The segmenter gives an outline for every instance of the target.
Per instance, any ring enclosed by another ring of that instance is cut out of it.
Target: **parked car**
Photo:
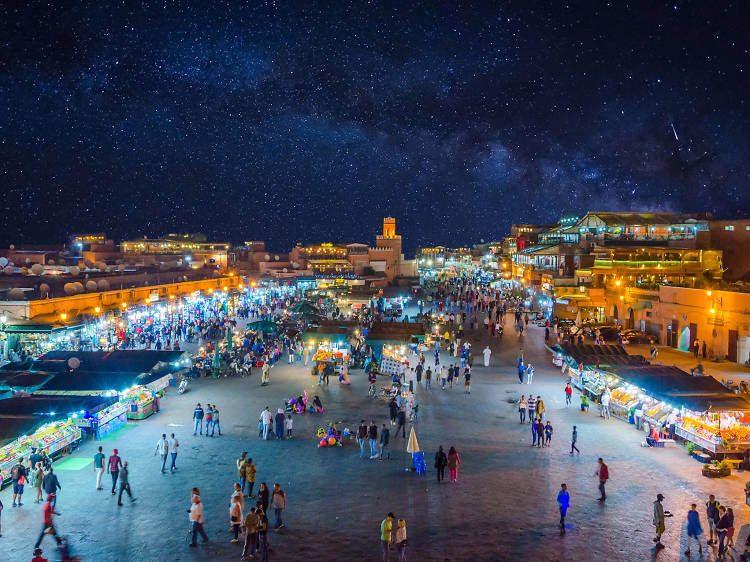
[[[634,344],[652,344],[656,342],[656,337],[650,334],[640,331],[631,329],[621,332],[621,341],[623,345]]]

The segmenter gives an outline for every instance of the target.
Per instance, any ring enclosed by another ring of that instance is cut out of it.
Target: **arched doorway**
[[[690,331],[689,326],[683,326],[680,332],[678,344],[678,348],[683,351],[689,351],[691,346],[690,335]]]
[[[628,309],[626,325],[627,323],[627,329],[634,329],[635,322],[634,321],[634,310],[631,308]]]
[[[613,305],[612,312],[612,316],[616,323],[619,317],[619,313],[617,305]]]

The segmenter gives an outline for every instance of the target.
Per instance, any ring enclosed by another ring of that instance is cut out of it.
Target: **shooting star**
[[[674,135],[675,139],[679,142],[679,139],[674,125],[673,122],[670,122],[670,125]]]

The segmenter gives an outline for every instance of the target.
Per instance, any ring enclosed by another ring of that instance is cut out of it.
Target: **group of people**
[[[202,407],[200,403],[197,403],[193,413],[194,429],[193,434],[194,436],[198,434],[203,435],[203,422],[205,417],[206,437],[213,437],[217,428],[218,430],[218,435],[221,436],[220,415],[218,407],[219,406],[208,404],[205,410]]]

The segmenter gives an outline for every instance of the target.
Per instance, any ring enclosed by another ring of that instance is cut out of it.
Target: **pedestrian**
[[[599,477],[599,486],[600,496],[599,501],[605,501],[606,497],[605,484],[609,477],[608,468],[606,464],[604,463],[602,458],[598,458],[598,467],[594,475]]]
[[[280,487],[280,483],[275,483],[273,492],[271,496],[271,502],[273,506],[276,519],[274,527],[276,529],[284,528],[285,526],[282,520],[282,513],[286,508],[286,496],[284,491]]]
[[[450,482],[455,483],[457,480],[457,468],[461,463],[460,459],[455,447],[451,446],[448,455],[447,460],[447,464],[449,471],[449,476]]]
[[[584,390],[581,395],[581,405],[580,407],[582,412],[587,413],[588,413],[589,407],[589,402],[587,394],[585,390]]]
[[[262,436],[263,440],[267,440],[268,434],[272,419],[272,415],[268,406],[261,412],[260,419],[262,430]]]
[[[653,524],[655,528],[656,537],[653,539],[656,544],[655,546],[658,550],[665,547],[661,542],[661,537],[665,529],[665,517],[671,517],[671,514],[663,509],[662,501],[664,497],[660,492],[653,504],[654,507]]]
[[[687,525],[688,547],[684,554],[689,557],[691,554],[691,543],[693,538],[698,545],[699,551],[699,556],[702,557],[702,546],[700,542],[699,537],[703,532],[700,522],[699,515],[696,504],[692,503],[687,515]]]
[[[132,491],[129,482],[129,475],[128,462],[124,461],[119,473],[119,487],[118,506],[122,506],[122,498],[123,492],[127,492],[128,496],[133,504],[136,500],[132,495]]]
[[[46,494],[53,497],[52,504],[53,510],[56,506],[57,492],[61,487],[61,486],[57,477],[54,473],[52,467],[49,467],[47,474],[43,478],[43,488]]]
[[[209,432],[213,426],[213,407],[208,403],[205,412],[205,417],[206,423],[205,428],[206,432],[205,436],[209,438]]]
[[[215,404],[213,407],[212,422],[211,433],[211,437],[215,436],[214,433],[218,428],[218,435],[220,436],[222,435],[221,431],[220,422],[220,415],[218,407]],[[208,434],[208,427],[207,432]]]
[[[435,456],[435,467],[437,470],[437,480],[439,484],[444,478],[445,467],[447,466],[448,460],[443,448],[441,444]]]
[[[601,409],[600,416],[608,420],[610,419],[609,407],[610,399],[611,394],[609,390],[606,386],[601,396]]]
[[[23,489],[29,473],[23,463],[23,457],[19,457],[18,461],[11,469],[11,477],[13,484],[13,500],[12,507],[19,507],[23,505],[21,500],[22,500]]]
[[[370,459],[374,459],[378,457],[377,444],[377,426],[373,420],[371,420],[368,433],[370,445]]]
[[[518,364],[518,370],[519,384],[523,384],[526,368],[523,362],[522,358],[519,357]]]
[[[561,488],[557,495],[557,501],[560,513],[560,521],[559,525],[562,533],[565,533],[565,519],[570,503],[570,496],[565,483],[561,483]]]
[[[204,526],[203,506],[199,495],[194,495],[193,497],[191,506],[189,510],[189,519],[191,526],[191,547],[196,547],[197,543],[197,534],[200,534],[204,544],[209,541],[205,531]]]
[[[168,441],[168,449],[171,456],[171,460],[170,473],[177,469],[176,464],[176,460],[178,452],[179,442],[176,438],[174,433],[171,433],[170,439]]]
[[[564,391],[565,395],[566,407],[567,407],[571,404],[572,396],[572,387],[570,382],[567,382]]]
[[[520,422],[522,425],[525,421],[527,408],[527,402],[525,396],[526,395],[522,395],[520,400],[518,402],[518,407]]]
[[[113,455],[110,456],[108,460],[107,471],[108,474],[111,474],[112,480],[112,487],[111,494],[115,496],[116,492],[115,491],[119,473],[119,470],[122,465],[122,462],[118,454],[118,450],[113,448]]]
[[[246,481],[247,458],[247,452],[245,451],[241,453],[241,457],[236,460],[236,464],[239,481],[241,490],[244,495],[247,479]]]
[[[381,522],[381,553],[383,562],[390,562],[390,547],[392,540],[392,524],[395,516],[392,512],[389,512],[386,518]]]
[[[255,558],[254,554],[257,547],[258,537],[259,517],[256,511],[256,507],[252,507],[249,512],[244,521],[245,538],[241,560],[247,560],[248,554],[251,558]]]
[[[389,409],[390,421],[391,425],[395,425],[397,420],[399,407],[395,397],[389,401]],[[399,396],[400,399],[400,395]]]
[[[730,521],[726,507],[722,505],[719,508],[720,517],[715,529],[719,540],[719,547],[717,556],[717,560],[719,559],[724,560],[724,556],[726,552],[727,548],[725,544],[726,537],[730,526]]]
[[[154,453],[154,457],[158,453],[161,457],[162,462],[161,471],[162,475],[166,472],[165,467],[169,449],[168,448],[168,443],[166,438],[166,434],[162,434],[162,437],[157,442]]]
[[[234,482],[234,489],[232,495],[230,499],[230,507],[235,498],[239,498],[240,507],[241,511],[241,516],[244,514],[244,509],[245,505],[244,500],[245,496],[242,490],[242,488],[239,482]],[[232,531],[231,526],[229,531]],[[240,524],[241,522],[241,518],[240,516]]]
[[[230,520],[231,528],[234,534],[234,536],[230,543],[239,543],[239,533],[242,521],[241,495],[236,497],[236,495],[232,497],[232,502],[230,508]]]
[[[267,511],[269,503],[269,490],[267,484],[264,482],[262,482],[259,489],[258,494],[258,499],[261,505],[263,512]]]
[[[727,516],[729,519],[729,525],[727,533],[727,546],[734,548],[734,542],[733,538],[735,529],[734,528],[734,516],[732,508],[727,508]]]
[[[570,454],[573,454],[573,450],[574,450],[580,454],[580,452],[576,445],[578,437],[577,429],[575,425],[573,427],[571,441],[571,449]]]
[[[407,545],[406,524],[405,519],[399,519],[398,521],[394,540],[398,556],[398,562],[406,562],[406,549]]]
[[[53,535],[58,545],[60,544],[61,540],[58,535],[54,526],[53,515],[59,515],[55,510],[52,504],[55,495],[51,495],[43,505],[43,521],[42,530],[34,546],[36,550],[40,545],[43,539],[47,535]]]
[[[36,494],[35,503],[39,503],[43,501],[42,488],[44,472],[43,465],[41,461],[37,463],[34,474],[35,480],[34,479]],[[102,488],[97,488],[100,490]]]
[[[388,428],[386,424],[382,424],[380,439],[381,450],[380,455],[380,460],[386,459],[390,460],[390,452],[389,443],[390,433]]]
[[[466,394],[470,394],[470,387],[471,373],[469,367],[466,367],[464,371],[465,385],[465,392]]]
[[[357,438],[360,448],[360,458],[365,458],[365,445],[368,435],[368,427],[363,419],[361,422],[357,432]]]
[[[551,425],[550,421],[548,420],[544,428],[545,442],[545,446],[548,447],[550,446],[551,438],[552,438],[553,428]]]
[[[534,424],[536,421],[536,417],[535,413],[536,409],[536,399],[533,395],[529,395],[527,402],[528,415],[528,419],[530,424]]]
[[[430,367],[428,366],[425,372],[425,388],[427,389],[431,388],[432,371]]]
[[[536,401],[536,414],[542,422],[544,420],[546,412],[546,406],[540,396],[537,396]]]
[[[103,447],[99,446],[98,451],[94,456],[94,464],[93,464],[96,477],[96,490],[102,490],[101,482],[104,470],[104,462],[105,456],[102,451],[103,451]],[[40,496],[38,494],[37,503]]]
[[[397,419],[398,421],[398,425],[395,431],[394,438],[397,438],[400,430],[404,439],[405,437],[405,430],[406,416],[405,407],[401,407],[398,413]]]
[[[283,409],[278,408],[274,419],[275,425],[275,431],[277,439],[282,440],[284,436],[285,415]]]
[[[292,439],[293,437],[293,419],[291,414],[288,414],[286,420],[285,419],[286,438],[288,439]]]
[[[35,557],[31,559],[31,562],[49,562],[49,560],[48,559],[43,557],[43,552],[41,548],[35,548],[33,552],[34,556]]]
[[[719,509],[720,505],[718,501],[715,500],[715,497],[712,493],[706,503],[706,509],[709,532],[709,539],[707,542],[708,545],[714,545],[714,537],[715,527],[719,520]]]
[[[193,434],[194,436],[198,433],[199,429],[202,436],[203,426],[204,411],[199,402],[194,410],[193,418],[194,422],[194,430]]]
[[[490,359],[492,351],[491,350],[487,345],[483,351],[484,363],[484,367],[489,367]]]
[[[526,367],[526,380],[527,384],[531,384],[533,379],[534,372],[534,368],[532,364],[529,363]]]
[[[248,458],[246,467],[245,472],[245,476],[247,480],[248,484],[248,490],[247,497],[254,498],[253,491],[254,486],[256,478],[257,468],[253,462],[253,458]]]
[[[259,518],[258,538],[259,544],[259,549],[262,561],[267,562],[268,560],[268,554],[269,548],[267,535],[268,525],[267,513],[265,509],[260,511]]]
[[[2,537],[2,527],[1,523],[2,519],[2,513],[4,506],[1,500],[0,501],[0,537]]]
[[[441,388],[442,390],[446,390],[446,386],[448,377],[448,370],[446,366],[442,364],[440,373],[441,381]]]

